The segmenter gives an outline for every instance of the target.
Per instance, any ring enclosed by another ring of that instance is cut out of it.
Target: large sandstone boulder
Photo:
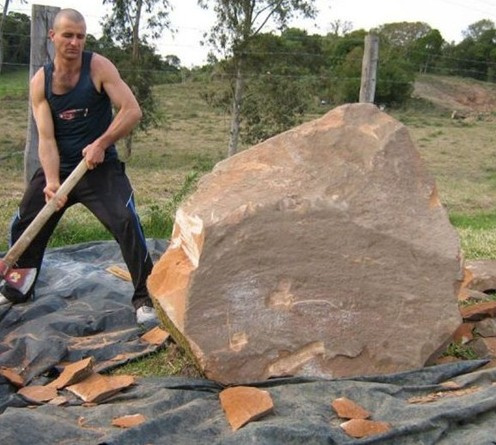
[[[369,103],[340,106],[320,118],[279,135],[220,163],[200,182],[198,190],[179,208],[169,248],[155,266],[148,282],[150,292],[167,327],[178,342],[190,350],[207,377],[225,383],[240,383],[286,375],[314,375],[336,377],[395,372],[423,366],[449,339],[461,321],[456,299],[462,275],[459,240],[438,198],[433,178],[428,173],[404,126]]]

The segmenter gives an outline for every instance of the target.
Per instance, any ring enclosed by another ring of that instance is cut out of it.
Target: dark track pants
[[[111,233],[119,245],[125,262],[131,275],[135,291],[131,302],[136,309],[144,304],[152,305],[146,286],[146,280],[152,269],[153,264],[148,251],[141,224],[135,208],[132,187],[125,173],[124,164],[117,160],[112,160],[104,163],[92,170],[88,171],[70,193],[65,207],[59,211],[54,213],[18,261],[16,266],[23,267],[36,268],[39,272],[42,262],[44,253],[50,237],[64,213],[72,205],[80,203],[87,207]],[[11,230],[11,245],[15,242],[35,217],[45,204],[45,197],[43,192],[46,182],[43,170],[38,169],[28,185],[17,214],[12,223]]]

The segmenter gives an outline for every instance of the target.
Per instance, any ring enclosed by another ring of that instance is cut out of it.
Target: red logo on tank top
[[[63,120],[72,120],[78,117],[86,117],[88,113],[88,108],[82,108],[80,109],[73,109],[64,111],[58,114],[58,117]]]

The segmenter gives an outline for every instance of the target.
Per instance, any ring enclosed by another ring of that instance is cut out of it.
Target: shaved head
[[[63,19],[69,20],[75,23],[84,23],[86,28],[85,20],[82,14],[78,11],[74,9],[69,8],[65,8],[60,10],[56,15],[54,20],[53,27],[55,30],[59,27]]]
[[[59,10],[53,21],[53,26],[49,31],[49,36],[55,47],[55,61],[65,60],[70,62],[74,60],[80,61],[85,44],[86,38],[86,25],[85,20],[81,13],[76,10],[69,8]]]

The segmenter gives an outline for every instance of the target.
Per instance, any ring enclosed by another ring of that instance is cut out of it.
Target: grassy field
[[[477,113],[464,120],[451,119],[451,111],[432,110],[420,112],[414,110],[392,113],[406,125],[429,170],[436,180],[441,199],[448,212],[452,223],[458,231],[465,258],[469,259],[496,258],[496,163],[495,148],[496,137],[493,130],[495,121],[493,113]]]
[[[408,109],[391,111],[391,114],[406,125],[428,168],[436,180],[441,198],[460,237],[463,251],[466,259],[496,258],[496,170],[494,116],[492,111],[471,114],[466,120],[451,119],[452,108],[430,104],[422,100],[415,100]],[[195,181],[226,155],[228,141],[229,117],[210,110],[200,97],[201,83],[184,83],[173,85],[162,85],[155,88],[164,118],[161,127],[136,136],[131,156],[127,161],[127,171],[136,191],[137,206],[148,238],[161,238],[169,235],[176,207],[194,188]],[[25,144],[28,114],[27,73],[0,76],[0,169],[2,180],[0,186],[0,252],[7,249],[8,225],[22,195],[23,187],[23,152]],[[109,235],[84,208],[76,206],[67,212],[50,245],[58,246],[98,239],[108,239]],[[147,374],[167,374],[190,373],[191,367],[176,350],[170,349],[149,360],[130,365],[124,372]],[[308,120],[319,116],[313,113]]]

